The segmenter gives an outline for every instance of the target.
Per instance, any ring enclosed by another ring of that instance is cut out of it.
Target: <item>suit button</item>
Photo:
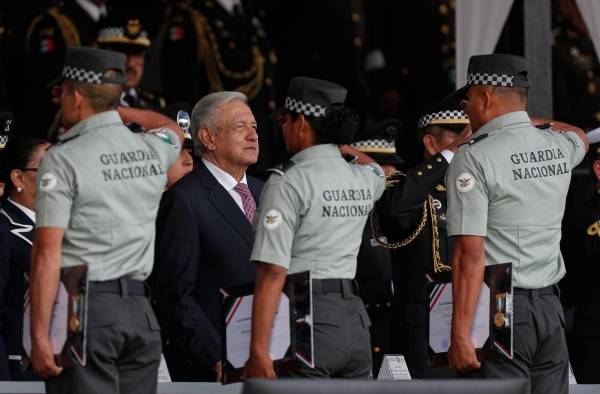
[[[439,157],[435,160],[438,162],[442,162],[442,158]]]
[[[429,163],[427,166],[427,169],[431,170],[432,168],[432,167]]]
[[[273,101],[269,101],[268,104],[269,109],[274,110],[276,107],[276,103]]]
[[[363,41],[361,37],[355,37],[353,40],[354,46],[357,47],[361,47],[363,43]]]
[[[391,307],[391,303],[389,302],[387,302],[386,305],[387,307]]]
[[[419,176],[420,176],[424,173],[421,171],[417,171],[416,175],[417,174]]]
[[[380,304],[376,304],[376,308],[380,308],[381,305]]]
[[[360,21],[360,14],[355,12],[355,13],[352,14],[352,21],[355,22],[355,23]]]
[[[272,81],[271,78],[265,78],[265,81],[264,82],[266,86],[270,86],[272,85]]]
[[[381,351],[380,347],[376,346],[373,348],[373,350],[375,353],[379,353]]]
[[[368,309],[369,309],[369,304],[365,304],[365,308]]]

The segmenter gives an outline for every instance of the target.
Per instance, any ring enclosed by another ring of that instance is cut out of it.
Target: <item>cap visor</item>
[[[46,88],[52,88],[56,86],[60,86],[62,82],[65,78],[61,75],[58,75],[49,82],[46,84]]]

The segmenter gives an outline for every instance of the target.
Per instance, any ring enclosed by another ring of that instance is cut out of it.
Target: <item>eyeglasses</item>
[[[460,100],[459,104],[460,108],[464,111],[466,111],[466,108],[469,102],[469,100],[461,99],[463,100]]]

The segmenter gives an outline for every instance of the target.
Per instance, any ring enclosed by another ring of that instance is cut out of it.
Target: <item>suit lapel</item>
[[[2,214],[8,219],[11,227],[10,232],[14,235],[31,245],[33,240],[33,230],[35,225],[28,216],[10,201],[6,200],[0,212]]]
[[[199,178],[203,186],[210,190],[209,195],[209,200],[216,209],[230,224],[241,236],[249,246],[252,246],[252,230],[251,225],[246,217],[239,207],[225,188],[219,183],[202,162],[197,165],[196,174]]]

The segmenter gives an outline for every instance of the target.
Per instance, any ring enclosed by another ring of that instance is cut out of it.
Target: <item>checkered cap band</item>
[[[418,120],[417,125],[419,129],[427,127],[431,122],[435,120],[442,121],[446,121],[450,122],[458,120],[463,120],[467,121],[468,119],[467,115],[461,110],[448,110],[444,111],[441,111],[424,115]]]
[[[106,27],[108,28],[103,28],[99,31],[98,36],[100,38],[123,37],[127,36],[126,35],[125,28],[119,27]],[[138,37],[143,38],[147,38],[147,33],[144,29],[139,33]]]
[[[307,116],[316,117],[324,117],[326,112],[326,106],[325,106],[303,102],[287,96],[284,105],[285,108],[290,111],[303,114]]]
[[[62,75],[65,79],[69,79],[87,83],[96,84],[102,84],[102,73],[95,72],[90,70],[87,70],[66,65],[63,69]]]
[[[513,82],[514,77],[506,74],[499,74],[477,73],[472,73],[467,75],[467,85],[486,85],[508,87],[514,87]]]
[[[0,149],[3,149],[6,145],[8,141],[8,136],[6,135],[0,135]]]
[[[351,146],[359,150],[364,149],[373,149],[373,148],[377,149],[394,148],[395,150],[395,145],[394,141],[389,141],[382,139],[371,139],[367,140],[357,141],[351,144]]]

